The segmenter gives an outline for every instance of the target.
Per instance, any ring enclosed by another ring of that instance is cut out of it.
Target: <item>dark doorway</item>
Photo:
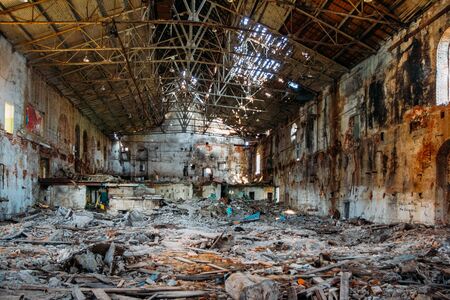
[[[346,201],[345,203],[344,201],[344,217],[345,219],[349,219],[350,217],[350,202]]]
[[[80,129],[79,125],[76,125],[75,130],[75,171],[78,173],[82,172],[81,171],[80,151],[80,141],[81,143]]]
[[[441,212],[437,211],[436,217],[438,218],[438,222],[440,221],[446,224],[450,224],[450,140],[447,140],[441,147],[438,152],[436,160],[436,180],[437,184],[436,199],[436,207],[441,209]]]

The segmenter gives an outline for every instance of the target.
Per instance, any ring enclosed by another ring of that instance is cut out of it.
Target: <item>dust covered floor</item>
[[[327,218],[283,214],[283,208],[267,202],[237,201],[231,204],[230,217],[226,213],[228,206],[215,200],[193,201],[169,203],[158,210],[125,212],[118,215],[86,211],[74,211],[64,208],[39,208],[14,222],[2,223],[0,227],[0,299],[182,299],[186,298],[207,299],[230,299],[246,293],[244,299],[411,299],[450,299],[450,240],[448,228],[438,228],[409,224],[371,224],[363,220],[338,221]],[[270,283],[270,294],[256,296],[250,292],[265,293],[264,286],[258,285],[259,291],[250,286],[243,292],[232,282],[233,274],[259,282]],[[261,211],[261,218],[255,217],[243,222],[245,217]]]

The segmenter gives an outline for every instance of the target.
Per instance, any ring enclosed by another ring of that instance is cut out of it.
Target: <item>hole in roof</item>
[[[250,22],[249,18],[245,17],[241,19],[240,25],[243,30],[238,31],[236,44],[234,47],[233,59],[234,63],[230,73],[233,77],[241,78],[245,84],[252,85],[261,85],[268,80],[272,79],[279,71],[282,65],[280,61],[272,58],[271,56],[282,56],[286,57],[292,55],[292,50],[286,37],[274,35],[264,26],[260,24]]]

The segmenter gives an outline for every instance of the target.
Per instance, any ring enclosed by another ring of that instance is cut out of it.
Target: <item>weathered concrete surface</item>
[[[161,195],[156,194],[156,188],[150,188],[144,185],[134,184],[109,184],[105,186],[107,186],[109,199],[109,205],[108,210],[111,212],[116,213],[119,211],[127,211],[136,209],[139,210],[149,210],[154,209],[160,207],[162,198]]]
[[[56,185],[54,186],[49,186],[47,191],[45,193],[48,203],[54,206],[60,206],[68,208],[77,209],[84,209],[86,204],[87,194],[87,186],[67,185]]]
[[[288,202],[306,212],[321,214],[326,214],[336,209],[340,211],[341,216],[361,217],[378,222],[393,222],[398,221],[432,223],[449,223],[448,160],[449,149],[439,152],[443,144],[450,139],[450,106],[435,106],[436,58],[437,47],[442,35],[450,25],[449,14],[445,14],[424,28],[420,27],[447,6],[448,1],[438,1],[426,14],[408,29],[401,32],[383,46],[378,53],[357,66],[334,86],[327,87],[318,100],[301,107],[288,123],[280,126],[258,146],[257,151],[263,154],[263,177],[271,180],[271,168],[274,172],[273,178],[276,185],[280,187],[281,200]],[[290,134],[292,123],[297,123],[298,131],[292,143]],[[417,29],[417,34],[403,38]],[[439,157],[442,163],[436,164]]]
[[[252,184],[254,185],[230,185],[228,189],[229,189],[229,194],[231,198],[235,197],[240,198],[244,197],[251,198],[251,194],[253,193],[253,199],[251,200],[264,200],[269,198],[268,195],[270,192],[272,195],[272,200],[273,198],[274,193],[274,189],[272,186],[260,185],[256,185]]]
[[[88,138],[86,143],[80,138],[80,146],[81,168],[84,173],[106,170],[106,152],[110,147],[110,140],[98,130],[66,99],[62,97],[51,87],[42,80],[34,71],[27,67],[25,58],[16,52],[12,52],[12,47],[4,38],[0,37],[0,185],[0,218],[4,218],[21,212],[39,198],[38,177],[44,175],[40,168],[42,158],[48,160],[47,177],[59,176],[70,173],[74,173],[75,150],[75,125],[79,126],[81,135],[85,130]],[[12,134],[5,132],[5,103],[12,104],[14,108],[14,130]]]
[[[153,185],[157,194],[161,195],[166,199],[177,200],[182,199],[186,200],[188,199],[192,199],[194,195],[193,185],[190,183],[158,183]]]

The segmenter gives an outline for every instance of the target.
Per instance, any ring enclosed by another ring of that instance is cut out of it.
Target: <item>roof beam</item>
[[[18,26],[21,30],[29,39],[33,39],[32,35],[21,25]],[[19,20],[15,17],[9,12],[5,13],[14,21],[18,21]],[[4,5],[0,3],[0,7],[2,10],[0,12],[6,12],[6,9]]]
[[[68,33],[75,30],[80,30],[85,27],[92,25],[90,24],[82,24],[78,25],[78,24],[74,26],[66,26],[55,32],[38,37],[32,40],[19,43],[15,44],[14,46],[15,48],[22,47],[32,44],[33,44],[52,38]],[[141,9],[141,7],[139,7],[128,11],[124,11],[110,16],[99,19],[98,21],[103,22],[108,22],[113,18],[119,17],[123,15],[129,14]]]
[[[370,52],[373,54],[377,52],[377,50],[370,46],[357,39],[356,39],[350,35],[336,27],[324,21],[319,18],[314,16],[307,12],[302,9],[295,7],[294,10],[302,14],[327,27],[354,42],[365,48]]]
[[[33,7],[37,5],[47,2],[52,0],[39,0],[38,1],[25,3],[16,5],[11,7],[5,8],[4,10],[0,11],[0,16],[7,14],[10,14],[17,11],[24,9]],[[54,1],[59,1],[57,0],[53,0]]]
[[[316,57],[321,61],[328,65],[329,66],[330,64],[336,66],[336,68],[342,71],[343,72],[347,72],[349,71],[346,67],[331,59],[308,47],[303,44],[295,39],[293,39],[291,35],[284,35],[277,31],[273,28],[271,28],[265,25],[268,29],[268,31],[272,34],[280,36],[283,36],[287,38],[304,51],[309,52],[310,55]],[[246,16],[240,13],[229,8],[216,3],[215,5],[221,9],[233,14],[241,18],[247,17]],[[211,2],[211,0],[207,1]],[[325,0],[328,1],[330,0]]]
[[[99,117],[95,110],[93,110],[89,104],[82,98],[79,98],[83,103],[87,107],[91,110],[94,115],[95,119],[91,119],[94,123],[98,121],[96,120],[101,120],[101,124],[103,124],[105,129],[111,130],[111,129],[107,123],[103,119]],[[40,5],[41,4],[37,4],[36,6],[37,8],[44,17],[46,19],[49,21],[51,20],[50,16],[44,11]],[[77,91],[73,89],[73,88],[70,83],[62,78],[61,79],[64,84],[77,94]],[[58,30],[54,24],[49,25],[56,34]],[[58,38],[60,39],[61,43],[65,43],[65,41],[59,36]]]

